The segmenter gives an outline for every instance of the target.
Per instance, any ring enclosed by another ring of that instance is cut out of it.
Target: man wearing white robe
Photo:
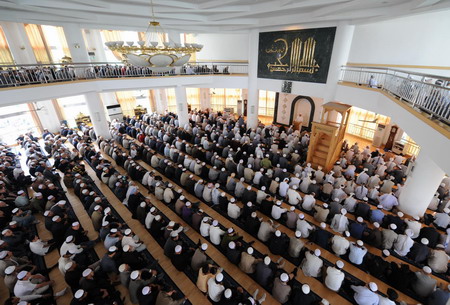
[[[341,209],[341,214],[336,214],[333,218],[331,224],[331,228],[336,232],[342,233],[348,229],[349,222],[347,217],[345,216],[347,212],[345,209]]]
[[[406,256],[409,252],[411,248],[414,244],[414,242],[411,238],[412,235],[413,237],[413,231],[410,229],[406,229],[404,234],[398,235],[398,237],[395,243],[394,244],[394,249],[397,254],[401,256]]]

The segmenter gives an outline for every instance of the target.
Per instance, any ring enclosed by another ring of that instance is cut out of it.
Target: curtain
[[[404,131],[401,140],[401,142],[405,144],[404,154],[411,155],[417,156],[419,154],[420,150],[420,146],[410,137],[409,137]]]
[[[118,91],[120,92],[115,92],[116,96],[117,99],[121,107],[122,111],[124,115],[134,116],[134,110],[136,106],[136,100],[134,96],[132,91]]]
[[[69,48],[65,35],[63,27],[58,27],[60,26],[56,27],[58,35],[58,39],[61,46],[64,54],[65,54],[65,56],[71,57],[70,49]]]
[[[390,117],[385,116],[356,107],[352,107],[349,118],[347,133],[367,139],[372,140],[374,136],[375,129],[378,124],[382,124],[387,125],[390,121]],[[379,118],[376,123],[371,123],[375,118]]]
[[[233,108],[234,111],[232,112],[237,112],[237,101],[243,98],[242,97],[241,89],[225,89],[226,99],[226,107],[229,108]]]
[[[47,49],[40,25],[32,24],[24,24],[25,30],[33,50],[35,56],[38,63],[44,64],[51,63],[52,61],[51,57]]]
[[[190,106],[191,104],[191,110],[197,109],[198,110],[202,109],[201,108],[200,103],[200,89],[198,88],[186,88],[187,100],[187,102]]]
[[[271,91],[261,90],[259,90],[259,107],[258,111],[259,115],[264,116],[272,116],[272,118],[274,114],[275,102],[276,93]]]
[[[168,88],[167,90],[166,88],[167,105],[167,109],[169,112],[173,112],[175,113],[177,112],[176,101],[177,103],[176,98],[175,89],[173,88]]]
[[[9,46],[2,28],[0,26],[0,64],[11,65],[15,64],[14,63],[14,60],[10,51]]]
[[[223,110],[226,106],[226,102],[225,89],[221,88],[212,88],[210,89],[211,101],[211,108],[215,111],[223,111]]]

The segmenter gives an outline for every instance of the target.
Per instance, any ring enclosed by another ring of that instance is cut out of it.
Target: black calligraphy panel
[[[331,57],[335,35],[336,27],[309,29],[290,31],[268,32],[260,33],[259,38],[258,73],[258,78],[266,78],[309,82],[322,83],[326,83]]]

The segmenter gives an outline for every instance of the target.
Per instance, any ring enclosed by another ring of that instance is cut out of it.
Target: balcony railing
[[[38,84],[63,82],[79,80],[113,78],[144,77],[169,76],[176,75],[225,75],[248,74],[248,63],[230,62],[231,63],[220,62],[196,62],[190,63],[182,67],[174,67],[171,71],[163,73],[159,72],[155,72],[149,67],[144,67],[128,66],[121,63],[79,63],[63,64],[41,65],[0,65],[0,88],[5,87],[11,87]]]
[[[349,82],[357,84],[381,89],[406,102],[417,110],[428,113],[431,119],[436,119],[450,126],[450,78],[439,76],[384,68],[370,67],[342,66],[340,81],[345,82]]]

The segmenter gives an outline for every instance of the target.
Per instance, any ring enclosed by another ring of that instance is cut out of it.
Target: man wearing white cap
[[[201,267],[201,266],[207,262],[208,258],[205,253],[208,247],[209,246],[205,243],[202,243],[195,251],[192,257],[191,262],[191,268],[196,272],[194,273],[198,273],[198,271]]]
[[[427,260],[429,255],[430,255],[430,248],[428,247],[429,243],[428,239],[424,238],[423,238],[418,242],[414,243],[414,244],[408,254],[408,257],[418,264],[422,264]]]
[[[436,279],[435,279],[430,276],[432,272],[431,268],[429,266],[425,266],[419,271],[414,272],[415,276],[415,277],[412,283],[412,288],[415,293],[419,296],[423,298],[425,298],[429,296],[436,288],[436,283],[437,283]]]
[[[358,305],[377,305],[379,302],[379,298],[377,293],[375,292],[379,289],[378,288],[376,284],[377,283],[371,282],[366,286],[359,286],[351,285],[351,288],[355,291],[354,298],[354,299]]]
[[[296,231],[294,236],[292,236],[289,238],[289,242],[288,253],[291,257],[296,258],[298,258],[300,254],[300,253],[304,246],[304,242],[301,239],[302,236],[300,231]]]
[[[352,242],[350,244],[349,261],[356,265],[361,265],[363,262],[364,258],[367,253],[367,249],[364,247],[364,243],[360,240],[356,240],[358,241],[356,243]]]
[[[26,271],[22,271],[17,274],[17,281],[14,287],[14,295],[19,298],[23,297],[27,297],[28,300],[38,299],[43,294],[47,291],[54,282],[52,281],[44,281],[42,275],[33,275]],[[32,298],[34,294],[35,298]]]
[[[320,276],[320,273],[323,266],[323,262],[321,258],[320,259],[321,251],[317,249],[313,251],[309,251],[305,252],[305,257],[302,262],[301,265],[302,270],[305,275],[305,276],[318,277]]]
[[[30,203],[28,197],[24,191],[23,190],[19,190],[17,194],[18,195],[14,201],[16,207],[20,208],[23,210],[31,209],[30,208]]]
[[[208,289],[208,295],[210,299],[214,302],[218,302],[221,300],[222,294],[225,289],[224,285],[222,284],[223,278],[224,278],[222,273],[218,273],[215,277],[210,278],[207,283]]]
[[[347,217],[346,216],[347,211],[346,210],[342,208],[340,214],[336,214],[333,218],[330,227],[336,232],[343,233],[343,232],[348,230],[348,226],[349,222]]]
[[[275,205],[273,205],[271,213],[272,218],[276,220],[279,220],[283,214],[287,212],[287,209],[281,207],[281,201],[277,201]]]
[[[273,285],[272,294],[275,299],[282,304],[286,303],[289,299],[291,294],[292,289],[290,285],[289,284],[290,279],[294,277],[293,274],[289,275],[286,273],[282,273],[280,276],[275,278],[274,281]]]
[[[337,292],[338,292],[341,287],[345,277],[345,275],[342,269],[344,267],[344,263],[340,260],[338,260],[335,266],[331,266],[327,267],[326,272],[326,274],[324,282],[327,287],[331,290]]]
[[[231,202],[231,200],[228,204],[227,208],[227,212],[228,216],[232,218],[233,219],[238,219],[241,214],[241,208],[235,203],[237,202]]]
[[[331,247],[333,251],[337,256],[341,256],[345,254],[347,251],[350,245],[350,243],[347,239],[350,235],[349,231],[345,231],[341,236],[337,234],[332,237],[331,242]]]
[[[450,215],[449,217],[450,209],[448,208],[444,208],[442,213],[436,213],[435,217],[434,215],[434,220],[433,222],[435,226],[439,229],[443,230],[447,229],[448,226],[450,222]]]
[[[434,272],[439,273],[446,273],[448,269],[448,260],[450,259],[446,252],[445,251],[445,247],[441,244],[436,245],[436,249],[432,249],[430,255],[428,259],[428,265]]]
[[[312,194],[308,194],[304,196],[302,204],[302,208],[307,211],[311,211],[315,205],[316,201],[315,197],[313,196],[315,195],[313,192]]]
[[[212,226],[210,227],[209,234],[211,243],[212,243],[217,246],[220,245],[222,238],[222,237],[225,233],[225,231],[220,228],[217,220],[215,220],[212,222]]]
[[[132,247],[135,251],[140,252],[144,251],[146,248],[145,243],[144,245],[141,241],[140,243],[138,236],[134,235],[131,230],[129,228],[125,230],[125,236],[123,236],[121,243],[123,248],[126,245],[128,245]]]
[[[41,256],[45,256],[49,251],[53,250],[53,247],[50,246],[54,245],[47,242],[49,241],[44,241],[40,239],[39,238],[36,234],[33,239],[30,241],[29,246],[31,251],[35,254]]]
[[[239,268],[244,272],[248,274],[253,274],[255,271],[256,264],[261,260],[257,259],[253,256],[254,250],[252,247],[248,247],[246,251],[241,253],[241,260],[239,264]]]
[[[395,231],[397,228],[398,227],[394,224],[390,224],[388,229],[383,229],[382,232],[382,237],[383,239],[382,244],[382,248],[384,249],[388,249],[388,250],[392,248],[394,244],[398,237],[398,235]]]
[[[379,204],[383,206],[384,209],[390,211],[394,207],[399,205],[397,198],[391,193],[385,193],[378,198],[379,202]]]
[[[411,248],[414,244],[414,242],[411,238],[413,234],[412,230],[408,229],[406,229],[404,234],[399,234],[395,243],[394,244],[394,250],[398,255],[402,256],[406,256],[409,252]]]

